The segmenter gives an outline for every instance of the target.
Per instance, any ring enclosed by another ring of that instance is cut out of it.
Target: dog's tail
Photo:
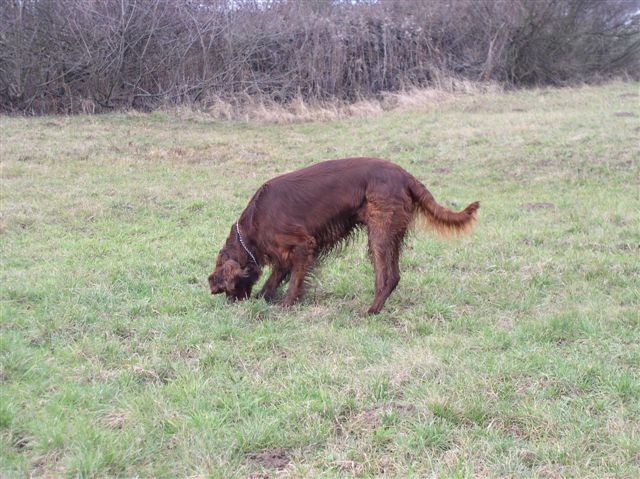
[[[478,201],[471,203],[463,210],[459,212],[455,212],[444,207],[437,203],[433,196],[421,182],[412,177],[409,187],[412,196],[422,216],[426,221],[429,226],[441,235],[462,234],[469,232],[472,230],[476,221],[476,213],[480,206]]]

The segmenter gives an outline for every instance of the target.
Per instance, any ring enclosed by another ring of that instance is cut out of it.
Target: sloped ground
[[[0,118],[2,177],[1,269],[0,475],[4,477],[42,476],[273,477],[416,476],[461,477],[635,477],[640,470],[640,101],[638,84],[617,83],[602,87],[464,96],[414,112],[398,112],[334,122],[278,126],[213,121],[201,115],[168,113],[38,118]],[[271,176],[324,159],[364,155],[379,156],[395,161],[424,181],[439,201],[457,209],[478,198],[482,203],[479,225],[472,237],[445,242],[419,230],[410,235],[401,264],[403,279],[380,316],[364,317],[373,293],[373,276],[362,237],[323,264],[304,303],[288,311],[254,300],[232,305],[207,293],[206,278],[231,225],[257,187]]]

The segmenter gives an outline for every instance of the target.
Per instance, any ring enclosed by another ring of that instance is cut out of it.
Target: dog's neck
[[[249,263],[253,263],[256,267],[260,268],[260,265],[256,257],[253,252],[252,252],[248,243],[248,239],[244,232],[244,228],[240,224],[240,219],[234,225],[236,232],[236,236],[241,248],[247,254]]]

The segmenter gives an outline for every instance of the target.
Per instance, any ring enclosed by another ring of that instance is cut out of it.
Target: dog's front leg
[[[270,275],[260,291],[257,296],[259,298],[264,298],[268,302],[272,302],[275,298],[277,289],[282,282],[286,277],[289,272],[285,269],[274,266]]]
[[[308,237],[305,242],[294,247],[292,253],[292,260],[293,266],[291,272],[291,276],[287,293],[281,306],[286,307],[292,306],[299,298],[303,293],[303,286],[305,277],[315,260],[316,242],[312,237]]]

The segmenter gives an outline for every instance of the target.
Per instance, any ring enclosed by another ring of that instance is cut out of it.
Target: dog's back
[[[323,162],[274,178],[263,185],[257,210],[261,212],[261,223],[269,229],[292,232],[302,229],[315,237],[321,250],[329,248],[342,239],[357,225],[366,223],[367,203],[368,197],[384,195],[383,191],[388,190],[394,194],[402,191],[408,197],[408,185],[413,177],[399,166],[384,160],[372,158],[350,158]]]

